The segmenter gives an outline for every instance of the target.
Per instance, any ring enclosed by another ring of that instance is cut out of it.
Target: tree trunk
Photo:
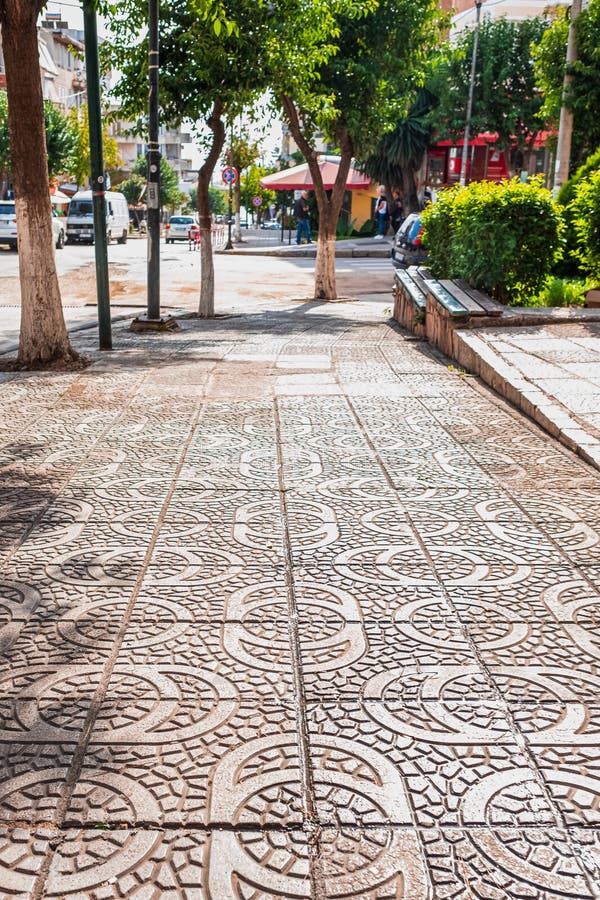
[[[319,227],[315,276],[314,300],[331,301],[337,299],[337,291],[335,267],[336,225],[339,212],[334,216],[330,201],[327,201],[327,207],[322,210],[319,204]]]
[[[203,318],[213,317],[215,313],[215,292],[214,263],[212,251],[212,219],[210,209],[209,189],[215,166],[223,147],[225,136],[225,128],[221,117],[223,110],[222,103],[215,102],[212,112],[207,121],[209,126],[213,133],[213,140],[207,158],[198,173],[198,203],[200,234],[201,268],[201,279],[198,315]]]
[[[15,195],[18,236],[21,297],[21,326],[18,362],[25,367],[37,367],[59,362],[69,363],[79,358],[71,347],[64,319],[54,256],[52,217],[48,178],[43,105],[36,20],[41,4],[5,0],[0,6],[0,19],[7,86],[12,173]]]
[[[420,205],[417,193],[414,171],[411,163],[402,166],[403,184],[403,197],[404,215],[420,211]]]
[[[338,144],[340,148],[340,162],[334,185],[329,196],[324,187],[317,153],[305,137],[298,112],[291,98],[285,95],[280,95],[280,100],[289,125],[291,134],[307,162],[312,179],[319,217],[319,232],[315,276],[314,299],[321,301],[335,301],[337,297],[335,266],[335,248],[336,228],[343,201],[349,171],[353,154],[352,142],[344,126],[340,123],[337,130]]]

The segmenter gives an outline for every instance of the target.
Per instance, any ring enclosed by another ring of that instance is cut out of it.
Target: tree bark
[[[290,97],[286,95],[280,95],[280,101],[294,140],[307,161],[312,180],[319,216],[319,230],[315,276],[314,299],[321,301],[336,301],[337,295],[335,264],[335,247],[336,229],[342,205],[347,180],[353,154],[353,147],[351,139],[342,123],[338,124],[337,135],[340,151],[340,162],[334,186],[329,195],[324,187],[317,153],[305,137],[299,113]]]
[[[0,5],[0,20],[7,86],[12,177],[14,186],[18,235],[21,300],[21,324],[18,363],[28,368],[63,362],[68,363],[80,358],[71,347],[64,319],[54,254],[51,204],[50,200],[37,29],[37,16],[43,4],[13,0],[4,0]]]
[[[411,162],[402,166],[403,183],[402,187],[403,191],[403,197],[404,215],[420,211],[420,205],[416,187],[414,170]]]
[[[201,270],[201,280],[198,316],[204,318],[214,317],[215,312],[215,290],[214,263],[212,249],[212,218],[210,210],[209,189],[215,166],[221,154],[225,138],[225,128],[222,120],[223,106],[220,102],[215,102],[207,122],[213,134],[213,139],[207,158],[198,173],[198,184],[197,188],[200,234]]]

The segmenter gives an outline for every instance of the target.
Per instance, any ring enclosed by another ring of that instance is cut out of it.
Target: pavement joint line
[[[171,484],[160,509],[138,576],[134,585],[110,654],[105,664],[97,687],[95,691],[72,757],[56,811],[56,819],[59,827],[64,823],[67,815],[68,807],[85,761],[85,756],[94,725],[101,706],[105,698],[112,672],[148,567],[160,535],[160,530],[171,500],[176,489],[177,480],[183,468],[186,456],[198,425],[206,409],[205,384],[197,400],[196,411],[190,423],[188,435],[181,451],[179,460],[171,478]],[[56,847],[49,847],[33,887],[30,900],[41,900]],[[137,390],[157,370],[153,366],[138,385]],[[130,408],[131,400],[122,411],[121,416]],[[178,350],[174,349],[170,356],[174,355]]]
[[[285,484],[285,474],[281,435],[281,426],[277,397],[273,401],[280,505],[283,525],[285,572],[289,617],[288,626],[291,648],[293,677],[295,692],[295,706],[298,738],[299,766],[304,812],[303,829],[307,837],[307,843],[312,852],[309,869],[312,891],[315,897],[322,896],[323,875],[317,851],[320,831],[315,804],[306,713],[306,703],[303,680],[299,630],[298,626],[299,620],[295,593],[293,572],[294,568],[291,539],[289,530]]]

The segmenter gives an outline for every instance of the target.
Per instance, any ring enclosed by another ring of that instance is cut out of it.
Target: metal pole
[[[575,22],[581,12],[582,0],[573,0],[569,28],[566,61],[566,68],[563,83],[562,102],[560,115],[554,175],[553,195],[556,197],[560,189],[569,177],[572,135],[573,129],[573,111],[568,107],[570,87],[574,77],[569,70],[578,57],[577,39]]]
[[[459,182],[461,187],[466,186],[466,178],[468,151],[468,147],[473,100],[477,58],[477,54],[482,0],[476,0],[476,21],[474,33],[473,48],[467,108],[462,153],[460,176]]]
[[[104,350],[112,350],[112,344],[106,222],[106,208],[102,143],[102,128],[97,26],[94,0],[84,0],[83,7],[84,34],[87,81],[88,121],[89,132],[94,231],[97,300],[99,331],[99,349]]]
[[[232,236],[232,193],[233,187],[232,180],[229,181],[228,202],[228,239],[224,249],[229,250],[233,249]]]
[[[148,0],[149,34],[148,61],[148,77],[149,87],[148,110],[149,127],[147,161],[147,298],[147,314],[149,320],[160,320],[160,163],[159,140],[159,19],[158,0]]]

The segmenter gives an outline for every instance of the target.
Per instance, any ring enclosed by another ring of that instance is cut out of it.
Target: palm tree
[[[402,185],[404,208],[406,213],[418,211],[419,207],[415,181],[415,173],[421,165],[423,157],[429,146],[431,128],[428,122],[429,113],[438,104],[435,96],[425,88],[420,88],[415,101],[404,118],[400,120],[392,131],[383,135],[374,153],[360,166],[370,177],[386,186],[391,195],[391,189]]]

